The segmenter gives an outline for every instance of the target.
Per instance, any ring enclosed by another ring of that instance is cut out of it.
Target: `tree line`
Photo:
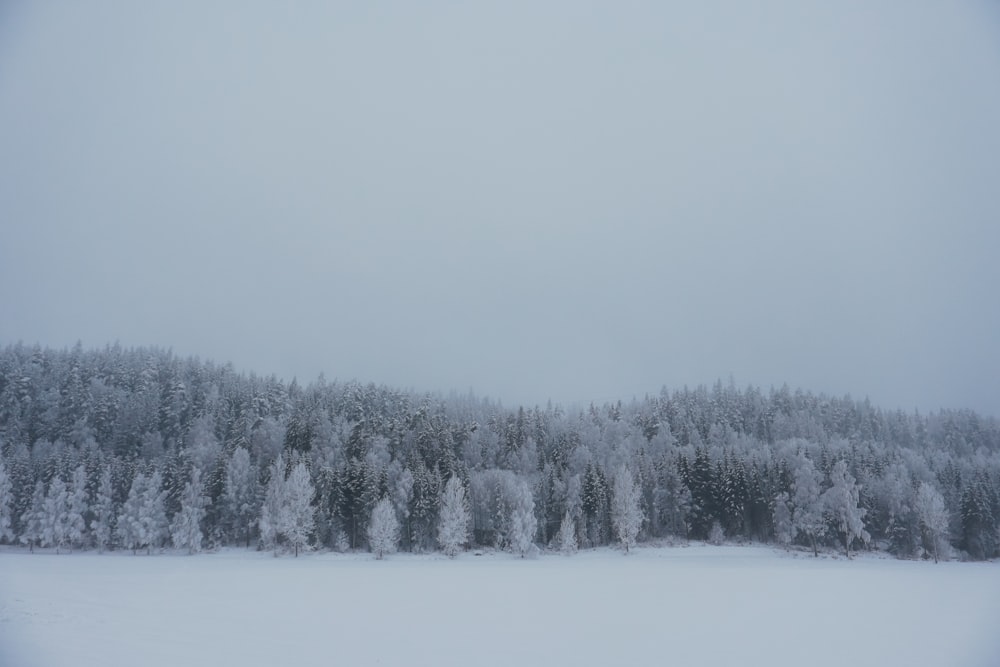
[[[968,410],[942,410],[926,414],[882,410],[866,401],[781,388],[736,387],[732,382],[663,392],[640,399],[574,408],[550,405],[512,408],[472,395],[418,394],[370,384],[317,380],[307,385],[233,371],[232,367],[151,348],[49,349],[18,344],[0,350],[0,542],[33,548],[152,551],[167,546],[195,551],[229,544],[297,553],[303,549],[370,550],[379,557],[394,550],[458,552],[472,546],[494,547],[526,555],[537,549],[572,550],[615,543],[627,550],[639,542],[680,540],[755,541],[808,549],[881,550],[903,557],[993,559],[1000,551],[1000,423]]]

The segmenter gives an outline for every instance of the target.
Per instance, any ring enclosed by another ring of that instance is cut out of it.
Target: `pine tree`
[[[208,504],[208,499],[204,494],[204,486],[201,480],[201,471],[196,467],[191,470],[190,480],[186,483],[181,498],[181,509],[175,515],[170,529],[173,546],[179,549],[187,549],[190,555],[199,551],[202,547],[204,536],[201,526],[202,521],[205,515],[205,509]]]
[[[438,541],[446,555],[451,558],[455,557],[468,539],[468,533],[470,521],[470,515],[463,485],[457,476],[453,475],[446,484],[441,498],[438,531]]]
[[[640,505],[640,491],[631,473],[623,463],[616,469],[613,484],[611,507],[612,522],[616,535],[626,554],[629,554],[630,547],[634,546],[643,522],[644,518]]]
[[[984,474],[980,473],[968,483],[962,492],[960,506],[962,538],[962,545],[973,559],[987,559],[993,557],[997,547],[997,529],[994,508],[997,500]]]
[[[377,560],[381,560],[385,554],[395,553],[399,538],[399,523],[391,501],[388,497],[384,497],[376,504],[368,524],[367,534],[369,545]]]

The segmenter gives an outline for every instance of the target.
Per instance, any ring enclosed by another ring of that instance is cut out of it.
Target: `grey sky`
[[[289,379],[357,379],[422,390],[473,390],[509,403],[619,399],[734,376],[737,384],[780,385],[865,397],[889,408],[969,407],[1000,416],[1000,8],[996,2],[705,2],[303,3],[94,2],[6,3],[0,17],[0,343],[157,345]]]

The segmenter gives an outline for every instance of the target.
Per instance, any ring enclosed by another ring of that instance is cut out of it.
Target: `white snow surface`
[[[523,560],[504,553],[463,553],[454,561],[439,555],[398,554],[377,562],[368,554],[306,554],[296,558],[235,549],[194,556],[176,554],[31,554],[15,550],[0,552],[0,667],[174,667],[180,665],[301,666],[324,665],[504,665],[750,665],[785,666],[943,665],[984,667],[1000,665],[1000,563],[912,562],[863,555],[853,560],[764,548],[696,545],[638,549],[626,556],[611,548]]]

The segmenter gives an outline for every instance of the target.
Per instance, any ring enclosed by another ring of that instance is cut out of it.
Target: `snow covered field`
[[[331,665],[711,665],[826,666],[863,665],[1000,666],[1000,564],[907,562],[874,557],[853,560],[791,555],[765,548],[695,546],[639,549],[627,558],[612,550],[585,551],[569,558],[550,554],[534,560],[518,560],[506,554],[462,555],[452,562],[441,556],[397,554],[380,563],[367,555],[312,554],[296,559],[235,550],[197,556],[0,553],[0,664],[4,667],[174,667],[180,665],[292,666]]]

